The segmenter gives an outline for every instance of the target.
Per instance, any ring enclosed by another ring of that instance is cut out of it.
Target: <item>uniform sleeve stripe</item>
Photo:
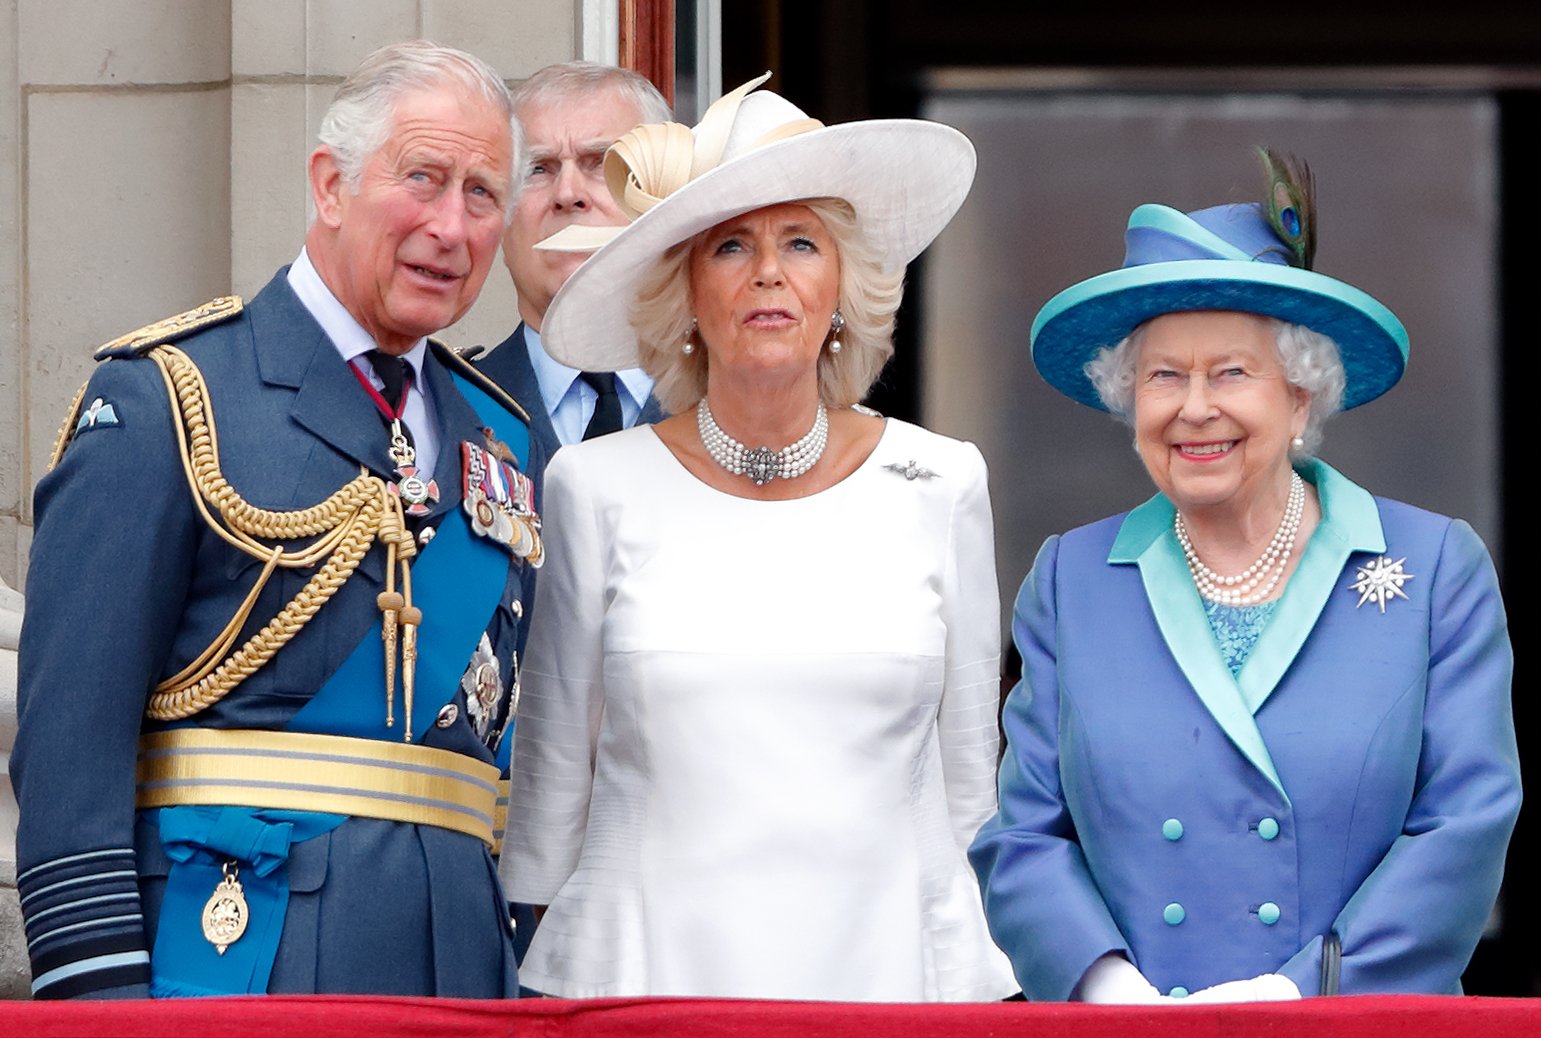
[[[149,955],[144,949],[99,956],[75,962],[48,971],[33,979],[32,990],[34,997],[50,997],[56,993],[45,990],[75,978],[84,978],[89,974],[116,973],[128,968],[134,968],[135,977],[124,979],[101,977],[103,983],[86,986],[83,990],[89,990],[93,987],[105,987],[148,978]]]
[[[79,863],[117,855],[125,858],[131,864],[135,855],[132,848],[116,848],[80,853],[53,859],[33,866],[20,873],[17,878],[17,885],[21,886],[38,873]]]
[[[92,873],[54,882],[31,891],[21,898],[21,902],[24,906],[34,899],[64,888],[89,883],[107,881],[117,879],[129,879],[137,882],[137,873],[133,868],[102,873]]]
[[[26,943],[26,947],[37,955],[35,951],[50,941],[56,941],[64,935],[90,929],[105,930],[126,926],[132,922],[141,926],[145,920],[143,913],[135,912],[128,915],[110,915],[103,919],[88,919],[84,922],[72,922],[67,926],[58,927],[36,936]]]
[[[145,950],[146,946],[141,915],[120,916],[110,926],[103,922],[100,932],[70,935],[64,933],[65,929],[78,930],[78,927],[63,928],[48,935],[30,947],[32,976],[41,976],[58,967],[110,954]]]
[[[138,904],[138,893],[130,892],[101,895],[66,903],[31,913],[27,917],[27,928],[35,926],[38,921],[56,913],[81,909],[91,905],[111,903],[132,902],[136,908]]]

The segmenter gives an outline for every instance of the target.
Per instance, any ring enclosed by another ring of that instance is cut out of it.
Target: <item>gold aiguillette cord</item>
[[[387,727],[394,727],[394,707],[399,643],[404,704],[404,742],[412,741],[411,722],[414,697],[417,629],[422,619],[421,611],[411,604],[410,559],[417,553],[416,543],[406,526],[399,496],[391,494],[391,507],[382,526],[380,537],[387,549],[385,588],[377,597],[377,604],[382,613],[382,635],[384,658]],[[400,591],[396,590],[398,569],[400,576]]]

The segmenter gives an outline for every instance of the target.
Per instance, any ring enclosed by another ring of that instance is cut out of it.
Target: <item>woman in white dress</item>
[[[605,159],[611,191],[637,218],[584,263],[557,296],[543,326],[544,345],[558,360],[588,370],[644,366],[672,419],[562,449],[547,470],[544,505],[547,558],[523,681],[503,875],[511,898],[548,906],[520,972],[523,985],[557,996],[675,995],[888,1001],[997,1000],[1017,990],[1008,966],[989,938],[965,848],[995,807],[999,615],[985,466],[977,448],[856,407],[888,358],[904,268],[952,218],[973,180],[974,149],[958,131],[932,123],[897,120],[824,127],[772,92],[749,93],[764,77],[721,99],[693,131],[676,124],[641,126],[620,140]],[[543,246],[595,248],[597,228],[572,228]]]

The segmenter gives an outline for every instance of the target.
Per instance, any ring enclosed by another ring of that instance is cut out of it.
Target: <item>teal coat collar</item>
[[[1317,489],[1323,518],[1311,537],[1275,613],[1238,676],[1233,676],[1223,661],[1173,529],[1174,505],[1160,493],[1127,514],[1107,558],[1110,564],[1138,564],[1145,590],[1165,643],[1207,710],[1248,760],[1288,799],[1254,716],[1284,676],[1314,626],[1350,555],[1355,551],[1384,552],[1385,540],[1378,509],[1369,493],[1321,461],[1309,461],[1300,468],[1301,475]]]

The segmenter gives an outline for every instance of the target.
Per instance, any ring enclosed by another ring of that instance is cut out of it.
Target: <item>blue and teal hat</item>
[[[1099,349],[1117,344],[1141,323],[1166,313],[1211,310],[1253,313],[1303,325],[1336,341],[1346,373],[1344,410],[1368,402],[1391,388],[1402,376],[1408,357],[1408,335],[1398,318],[1372,296],[1341,281],[1288,263],[1289,249],[1277,235],[1259,203],[1222,205],[1186,214],[1159,204],[1140,205],[1131,215],[1126,233],[1126,254],[1121,269],[1095,276],[1059,292],[1038,312],[1031,330],[1031,352],[1040,374],[1054,388],[1080,403],[1105,409],[1083,368]]]

